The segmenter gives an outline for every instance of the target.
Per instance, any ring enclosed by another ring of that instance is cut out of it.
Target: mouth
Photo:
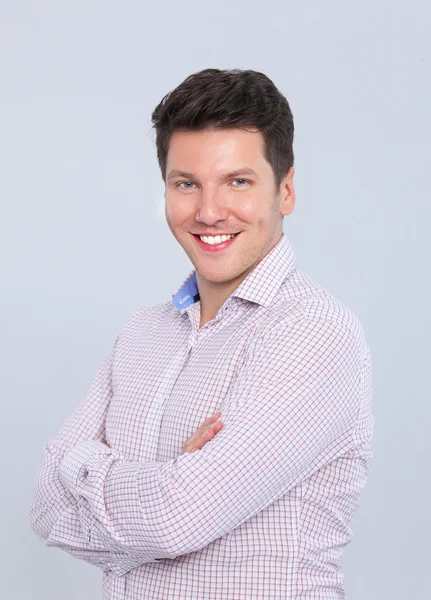
[[[233,237],[223,242],[217,243],[208,243],[202,240],[199,235],[195,234],[191,234],[194,238],[201,249],[207,252],[212,252],[212,253],[221,251],[226,249],[230,247],[235,241],[241,233],[241,232],[233,235]]]

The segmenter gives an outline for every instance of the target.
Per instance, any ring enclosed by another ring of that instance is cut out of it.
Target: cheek
[[[186,217],[184,208],[186,208],[179,203],[165,201],[165,215],[167,219],[172,223],[181,223]]]
[[[237,204],[236,197],[231,205],[233,209],[236,204],[238,212],[243,215],[243,217],[249,221],[255,221],[268,218],[266,217],[271,213],[272,203],[270,200],[270,194],[268,189],[264,186],[258,185],[241,196]]]
[[[234,198],[230,203],[230,210],[233,215],[237,215],[243,220],[247,222],[252,222],[256,220],[260,213],[259,207],[260,203],[259,199],[251,195],[246,197],[244,193],[244,196],[238,200],[238,198]]]

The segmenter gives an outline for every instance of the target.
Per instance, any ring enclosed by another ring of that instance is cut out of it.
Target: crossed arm
[[[360,397],[361,358],[355,338],[347,328],[334,321],[304,319],[296,323],[280,323],[256,342],[229,392],[228,412],[224,414],[222,431],[198,452],[187,452],[165,463],[132,461],[106,445],[105,434],[106,415],[112,395],[111,379],[116,343],[99,369],[86,396],[55,437],[47,442],[30,513],[32,527],[46,545],[59,547],[75,556],[121,576],[139,565],[196,551],[234,530],[331,460],[348,444],[354,445]]]

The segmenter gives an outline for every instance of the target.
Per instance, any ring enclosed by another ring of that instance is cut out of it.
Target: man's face
[[[264,138],[260,131],[245,131],[235,127],[234,129],[207,129],[199,131],[174,131],[170,140],[166,170],[165,213],[168,225],[174,236],[183,248],[197,271],[197,277],[215,284],[242,280],[278,242],[282,233],[282,214],[289,214],[293,211],[295,200],[293,185],[293,166],[289,171],[276,191],[273,169],[264,156]],[[201,241],[198,234],[211,236],[239,233],[228,242],[212,244],[213,239]]]

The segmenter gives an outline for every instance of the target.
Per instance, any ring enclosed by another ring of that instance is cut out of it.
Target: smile
[[[217,236],[214,238],[210,236],[201,236],[205,239],[202,240],[200,236],[195,234],[192,234],[200,248],[208,252],[216,252],[221,251],[231,246],[240,233],[237,234],[233,234],[233,236],[223,241],[216,243],[219,238],[224,236]]]

